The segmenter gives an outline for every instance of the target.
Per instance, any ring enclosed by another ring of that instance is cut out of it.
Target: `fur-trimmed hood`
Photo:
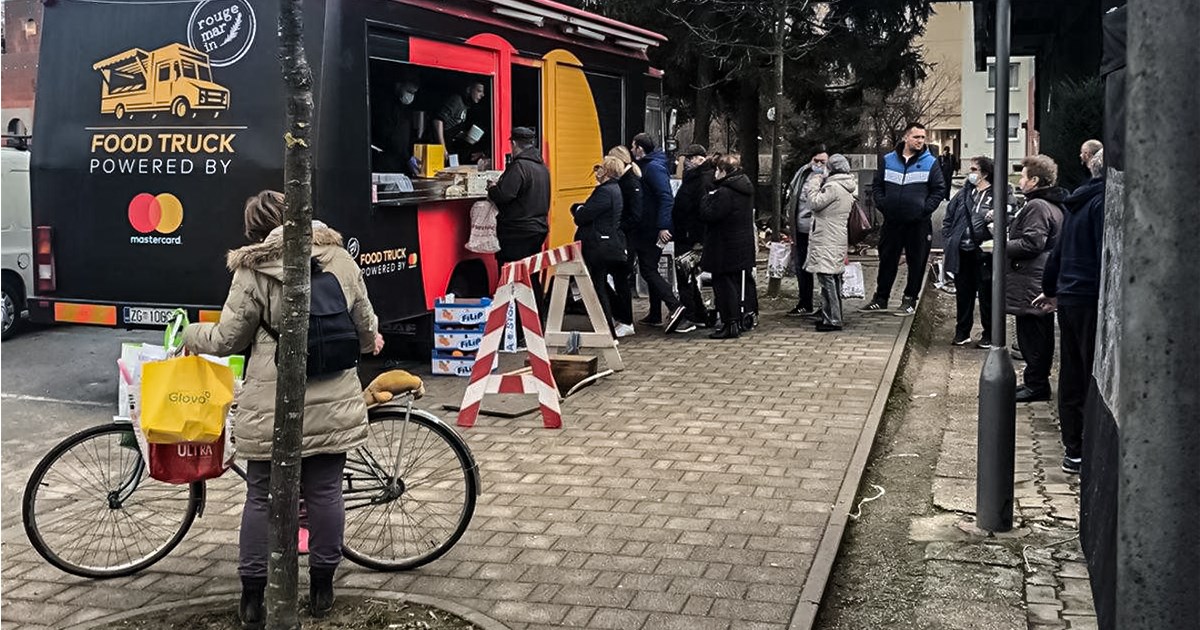
[[[265,240],[230,251],[227,255],[227,267],[231,271],[241,268],[252,269],[277,278],[282,278],[283,231],[281,226],[271,231]],[[330,261],[335,251],[342,249],[344,241],[341,234],[318,221],[313,221],[312,242],[312,255],[317,258],[323,267]]]

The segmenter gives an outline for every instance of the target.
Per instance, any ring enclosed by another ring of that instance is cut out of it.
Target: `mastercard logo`
[[[145,234],[156,231],[162,234],[169,234],[175,232],[181,225],[183,218],[183,209],[180,200],[174,195],[170,193],[163,193],[156,195],[142,193],[135,196],[131,201],[128,208],[128,218],[131,226],[140,233]]]

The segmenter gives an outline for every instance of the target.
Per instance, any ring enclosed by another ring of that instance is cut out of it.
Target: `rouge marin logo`
[[[192,48],[207,54],[213,67],[224,67],[234,64],[247,54],[254,42],[257,26],[254,12],[248,0],[206,0],[199,3],[192,13],[188,25],[188,45]]]

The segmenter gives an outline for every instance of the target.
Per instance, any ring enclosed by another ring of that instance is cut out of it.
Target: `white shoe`
[[[622,338],[634,335],[636,331],[634,327],[630,324],[618,323],[615,327],[615,334],[617,338]]]

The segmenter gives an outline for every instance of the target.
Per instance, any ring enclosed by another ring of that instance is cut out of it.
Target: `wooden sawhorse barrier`
[[[571,279],[579,288],[594,331],[580,333],[580,347],[600,350],[610,370],[623,370],[623,363],[582,257],[579,241],[502,266],[501,283],[489,308],[485,331],[460,408],[457,424],[462,427],[472,427],[478,417],[484,395],[500,393],[537,393],[545,428],[560,428],[562,423],[558,392],[550,365],[548,346],[564,347],[573,333],[561,330]],[[510,302],[515,303],[518,323],[524,328],[530,369],[508,374],[495,374],[498,353],[503,336]],[[555,268],[555,280],[549,308],[547,330],[543,333],[531,280],[532,275],[550,267]]]

